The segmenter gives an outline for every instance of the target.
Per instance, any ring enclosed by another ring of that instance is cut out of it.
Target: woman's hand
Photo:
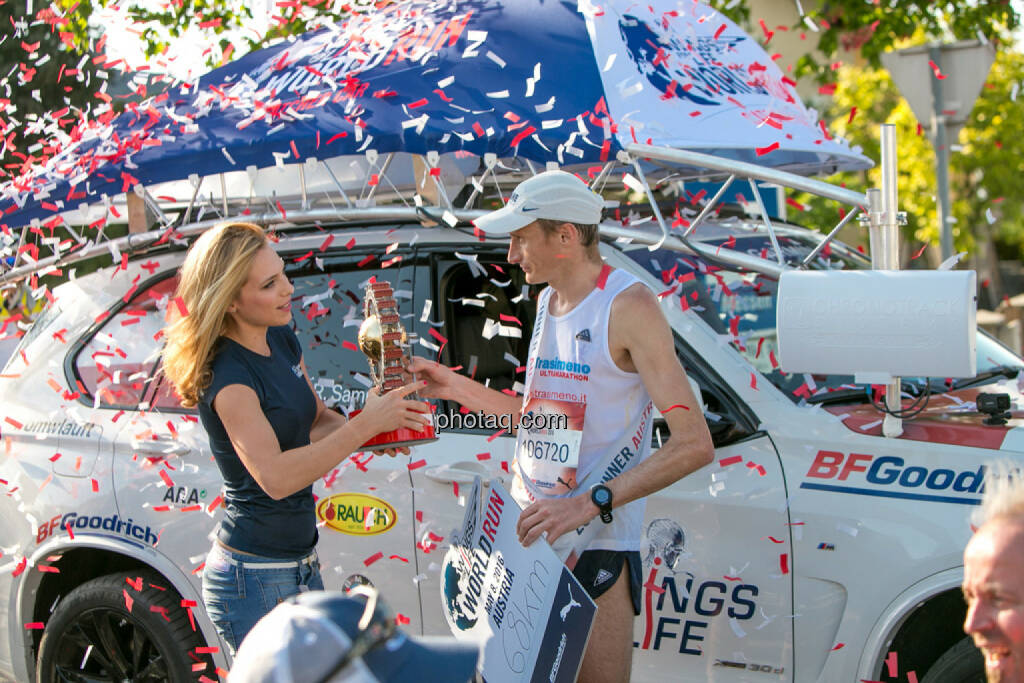
[[[430,406],[423,401],[409,400],[404,398],[414,391],[424,387],[424,382],[414,382],[381,395],[377,388],[368,391],[366,401],[362,410],[353,420],[361,425],[371,437],[380,433],[402,428],[419,430],[430,423]]]

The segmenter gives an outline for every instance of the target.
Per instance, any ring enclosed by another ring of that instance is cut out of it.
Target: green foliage
[[[1018,27],[1021,19],[1014,6],[1006,0],[947,0],[943,2],[932,0],[824,0],[818,3],[806,2],[807,16],[818,28],[817,54],[809,53],[799,59],[795,70],[798,77],[810,76],[821,82],[831,79],[830,63],[840,51],[855,52],[872,67],[880,68],[880,56],[900,42],[922,34],[926,40],[951,41],[984,37],[995,43],[1010,41],[1012,30]]]
[[[1024,256],[1024,200],[1020,193],[1020,179],[1024,173],[1024,56],[1014,51],[1000,52],[958,142],[951,143],[950,180],[955,250],[976,254],[991,222],[993,238]],[[939,225],[936,201],[935,156],[926,125],[920,126],[885,69],[845,66],[838,71],[838,87],[824,115],[832,129],[863,149],[865,155],[877,161],[880,157],[879,139],[881,123],[892,123],[897,128],[899,204],[909,218],[903,235],[909,247],[939,243]],[[796,218],[805,225],[826,229],[836,222],[835,204],[805,195],[796,198],[808,209]],[[842,174],[830,178],[860,192],[881,187],[881,172],[878,166],[865,172]]]

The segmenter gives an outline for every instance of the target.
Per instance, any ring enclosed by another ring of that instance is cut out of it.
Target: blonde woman
[[[419,429],[428,420],[426,403],[404,399],[414,388],[412,384],[384,395],[369,394],[363,411],[350,421],[326,407],[311,387],[298,339],[290,328],[292,286],[284,272],[284,264],[258,225],[226,222],[207,231],[192,245],[181,269],[177,293],[188,312],[168,327],[163,369],[186,407],[197,406],[214,456],[225,481],[225,512],[203,572],[203,597],[208,614],[233,653],[255,622],[288,596],[307,590],[323,588],[315,547],[317,540],[312,483],[378,433],[401,427]]]

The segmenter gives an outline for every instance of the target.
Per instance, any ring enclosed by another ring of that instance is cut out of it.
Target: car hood
[[[1013,381],[990,384],[979,388],[970,388],[931,395],[927,406],[917,417],[903,420],[903,433],[898,439],[966,446],[1024,453],[1024,396]],[[847,428],[856,433],[877,436],[882,436],[882,414],[870,404],[848,405],[827,406],[825,410],[839,417]],[[986,415],[977,411],[976,400],[979,393],[1008,393],[1011,400],[1010,418],[1005,425],[985,425]]]

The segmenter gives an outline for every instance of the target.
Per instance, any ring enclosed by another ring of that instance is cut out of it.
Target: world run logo
[[[663,93],[665,99],[674,97],[703,106],[720,106],[730,95],[758,93],[768,96],[774,95],[786,99],[788,95],[780,85],[778,93],[771,93],[764,75],[754,76],[743,69],[734,69],[727,65],[739,61],[736,47],[749,39],[742,35],[681,37],[670,29],[660,33],[657,24],[653,26],[632,15],[624,15],[619,21],[619,31],[630,58],[654,88]]]

